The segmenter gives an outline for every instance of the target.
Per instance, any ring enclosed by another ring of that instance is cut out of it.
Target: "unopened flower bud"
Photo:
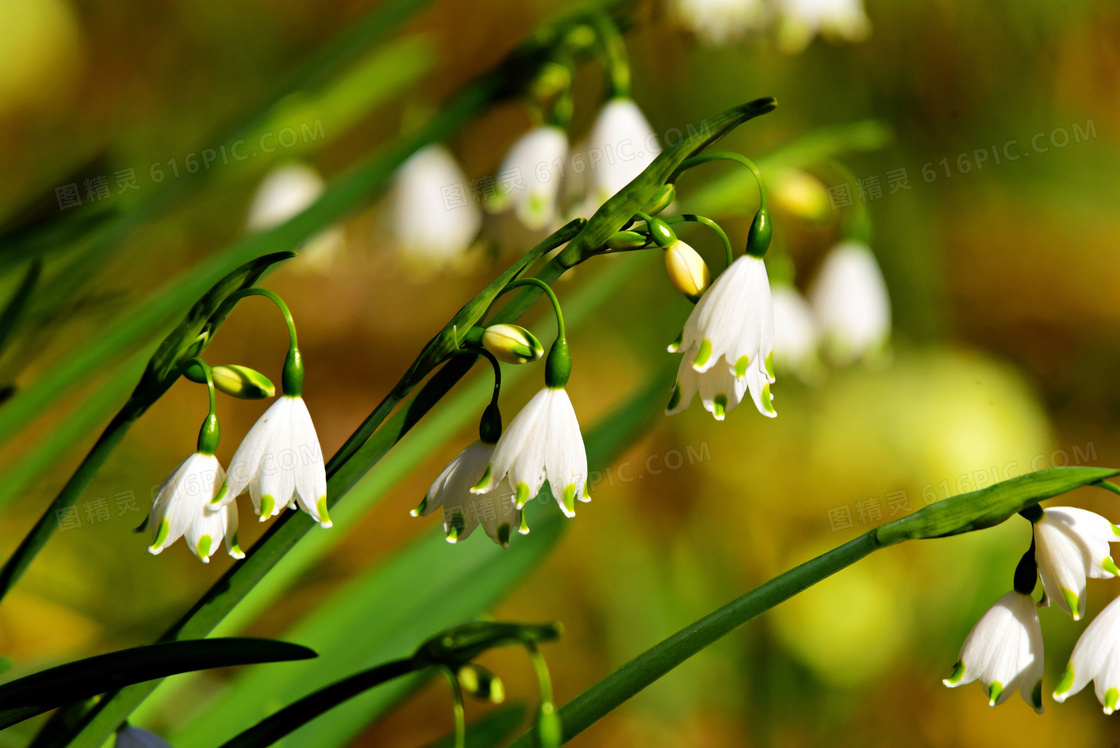
[[[482,336],[482,345],[497,358],[508,363],[517,364],[523,364],[537,360],[543,356],[543,347],[539,340],[525,328],[510,324],[497,324],[487,327]]]
[[[471,663],[461,668],[458,672],[458,679],[463,691],[477,699],[497,704],[504,702],[505,693],[503,683],[498,676],[484,667]]]
[[[704,261],[694,249],[682,241],[678,240],[665,249],[664,254],[667,273],[674,286],[683,294],[694,302],[698,300],[710,283],[710,273]]]
[[[223,393],[236,398],[250,400],[270,398],[276,394],[275,386],[265,375],[251,368],[240,365],[218,365],[211,368],[215,389]],[[196,363],[187,368],[185,375],[191,382],[206,383],[206,377],[201,367]]]
[[[675,186],[671,183],[662,186],[650,199],[642,209],[646,213],[650,215],[656,215],[665,209],[675,200],[676,196]]]
[[[747,240],[746,253],[753,257],[760,258],[764,257],[770,245],[772,234],[772,226],[768,211],[764,208],[760,208],[756,214],[749,231]]]
[[[613,250],[620,250],[635,249],[643,247],[649,242],[649,238],[643,234],[633,231],[618,231],[608,239],[606,243],[607,247]]]

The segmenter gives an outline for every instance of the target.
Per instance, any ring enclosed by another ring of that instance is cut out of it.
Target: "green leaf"
[[[308,648],[284,642],[262,639],[228,638],[161,643],[123,650],[62,665],[0,685],[0,729],[76,699],[86,698],[136,683],[162,678],[179,673],[227,666],[310,659],[316,657],[316,653]]]
[[[31,294],[39,280],[42,269],[42,260],[34,260],[29,265],[26,273],[7,304],[0,314],[0,353],[4,350],[12,333],[24,317]]]

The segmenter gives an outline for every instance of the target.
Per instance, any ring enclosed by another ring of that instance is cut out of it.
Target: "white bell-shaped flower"
[[[507,482],[499,485],[498,489],[481,495],[473,494],[471,489],[484,475],[491,461],[496,446],[479,440],[474,442],[453,458],[432,484],[420,505],[412,511],[413,516],[427,516],[439,507],[443,510],[445,536],[448,541],[454,543],[467,538],[480,523],[493,542],[508,548],[510,535],[520,522],[520,511],[515,507],[513,490]]]
[[[685,27],[694,32],[702,42],[713,45],[721,45],[741,39],[747,31],[760,28],[766,20],[766,8],[762,0],[675,0],[676,15]]]
[[[1053,600],[1076,621],[1086,612],[1086,578],[1107,578],[1116,576],[1120,571],[1111,556],[1109,543],[1120,542],[1120,529],[1100,515],[1081,509],[1069,507],[1050,507],[1042,510],[1042,517],[1034,523],[1035,557],[1048,604]]]
[[[864,358],[873,358],[885,351],[891,331],[891,311],[888,291],[878,264],[869,248],[858,241],[846,241],[833,248],[825,260],[810,293],[810,301],[820,329],[824,345],[834,360],[843,364]]]
[[[293,508],[297,504],[325,529],[332,525],[327,512],[327,486],[324,461],[315,428],[304,400],[299,396],[283,395],[276,400],[256,422],[242,441],[231,460],[226,483],[213,503],[226,506],[248,488],[257,514],[262,522],[282,511],[285,506]]]
[[[1080,692],[1090,681],[1094,681],[1097,698],[1103,706],[1105,714],[1112,715],[1120,701],[1120,598],[1116,598],[1090,622],[1075,646],[1066,670],[1052,697],[1061,704],[1071,695]]]
[[[588,473],[585,447],[575,412],[566,390],[561,387],[545,387],[537,393],[513,419],[500,437],[483,475],[471,489],[471,493],[480,494],[503,490],[501,483],[505,478],[514,491],[515,504],[518,509],[538,494],[546,479],[549,483],[554,497],[567,517],[575,516],[575,500],[590,501],[587,484]]]
[[[870,33],[870,22],[864,10],[863,0],[781,0],[781,10],[782,18],[779,25],[779,44],[784,51],[794,53],[802,51],[812,40],[815,35],[819,34],[827,38],[858,43]]]
[[[772,289],[775,334],[773,357],[775,369],[795,373],[803,379],[812,379],[819,365],[818,357],[819,332],[809,304],[797,289],[787,284],[777,284]]]
[[[1024,700],[1039,714],[1043,711],[1041,696],[1041,681],[1043,674],[1043,639],[1036,606],[1030,595],[1012,591],[1005,595],[982,616],[966,638],[957,663],[951,676],[943,681],[946,686],[957,687],[980,679],[992,707],[1002,703],[1014,690],[1019,689]]]
[[[763,259],[745,255],[734,261],[713,283],[709,290],[702,296],[686,322],[680,342],[669,347],[670,352],[685,351],[667,413],[674,414],[686,408],[699,391],[706,407],[719,421],[740,402],[745,392],[749,390],[759,412],[768,417],[776,417],[770,387],[775,381],[772,359],[774,347],[774,312],[767,273]]]
[[[660,152],[658,141],[651,126],[633,100],[621,97],[610,100],[601,110],[586,139],[583,152],[573,156],[573,173],[578,161],[585,165],[581,175],[588,191],[583,211],[589,215],[640,174]]]
[[[506,202],[524,226],[531,231],[539,231],[553,226],[558,221],[559,209],[558,203],[568,151],[568,138],[565,130],[552,126],[540,126],[524,134],[510,147],[499,168],[499,188],[502,193],[499,199]]]
[[[116,733],[114,744],[114,748],[171,748],[169,743],[153,733],[143,729],[128,725]]]
[[[254,196],[250,207],[247,228],[250,233],[265,231],[283,223],[302,212],[315,202],[325,190],[326,184],[317,171],[308,165],[296,162],[290,162],[279,165],[270,171],[261,182]],[[333,226],[308,239],[299,249],[299,260],[295,266],[324,270],[331,264],[345,245],[345,234],[341,227]]]
[[[162,484],[154,501],[149,522],[152,533],[151,554],[158,554],[184,535],[192,552],[206,564],[224,537],[229,554],[235,558],[245,557],[237,542],[238,517],[236,504],[217,507],[211,505],[225,476],[222,467],[215,455],[195,452],[180,464]]]
[[[400,168],[395,176],[383,215],[385,228],[404,259],[418,269],[431,270],[454,264],[460,260],[479,232],[482,222],[482,214],[469,181],[448,149],[441,144],[431,144],[414,153]]]

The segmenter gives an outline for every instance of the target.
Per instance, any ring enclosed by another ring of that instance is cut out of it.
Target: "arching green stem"
[[[664,219],[666,223],[671,224],[685,222],[693,222],[701,224],[708,227],[718,235],[722,242],[724,247],[727,266],[730,266],[734,260],[733,252],[731,243],[725,231],[713,220],[706,217],[693,214],[683,214]]]
[[[557,337],[546,359],[546,372],[545,377],[547,386],[555,389],[564,387],[569,379],[571,371],[571,359],[566,338],[566,331],[560,304],[552,288],[540,278],[523,278],[509,283],[502,291],[500,295],[522,286],[534,286],[546,294],[552,304],[557,324]]]
[[[465,714],[462,691],[456,675],[450,668],[442,667],[441,671],[447,679],[452,692],[455,727],[455,748],[465,748],[466,732]]]
[[[538,680],[540,700],[537,729],[538,742],[541,748],[551,748],[563,744],[563,729],[553,696],[551,680],[547,664],[536,643],[531,641],[526,646]]]
[[[454,351],[449,355],[447,359],[465,355],[483,356],[489,361],[493,369],[494,383],[492,397],[490,403],[484,411],[479,427],[479,437],[482,442],[488,444],[496,444],[502,433],[502,419],[499,408],[499,398],[501,386],[501,371],[500,364],[494,355],[480,346],[471,346]]]
[[[718,160],[729,160],[747,167],[752,173],[758,186],[760,194],[760,210],[768,210],[768,198],[761,172],[755,163],[743,155],[734,152],[712,151],[686,159],[676,171],[669,181],[673,181],[682,173],[692,168]]]
[[[220,428],[216,412],[216,390],[214,384],[212,368],[199,357],[189,360],[188,365],[196,365],[201,368],[205,377],[209,398],[209,412],[200,430],[197,443],[197,449],[200,454],[213,455],[218,445],[220,437]]]
[[[282,387],[284,396],[297,397],[302,394],[303,376],[302,354],[299,349],[296,329],[293,317],[286,303],[274,292],[268,289],[256,287],[250,287],[237,292],[232,296],[234,303],[249,296],[261,296],[267,298],[275,304],[283,316],[287,325],[289,334],[289,348],[282,371]]]

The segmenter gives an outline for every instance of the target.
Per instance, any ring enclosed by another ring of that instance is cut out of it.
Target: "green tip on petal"
[[[993,682],[989,688],[989,706],[995,706],[999,700],[1003,692],[1003,685],[998,682]]]
[[[486,469],[482,477],[475,486],[470,489],[471,493],[480,493],[485,491],[488,487],[491,481],[491,465],[487,465]]]
[[[721,393],[716,395],[713,401],[712,408],[712,412],[715,419],[720,421],[724,420],[726,414],[727,396]]]
[[[590,502],[591,500],[587,483],[585,483],[582,488],[580,500],[586,503]]]
[[[516,508],[521,509],[529,499],[529,487],[524,483],[520,483],[516,485],[515,494],[515,502]]]
[[[424,514],[428,504],[429,498],[428,496],[425,496],[417,507],[411,510],[410,511],[410,515],[414,517],[418,517]]]
[[[1075,675],[1071,663],[1066,669],[1052,696],[1059,702],[1064,701],[1065,697],[1073,686]]]
[[[1102,568],[1106,571],[1114,576],[1120,575],[1120,567],[1119,569],[1111,557],[1106,557],[1102,563]]]
[[[745,375],[750,362],[749,356],[741,356],[736,362],[734,368],[735,375],[737,379],[742,379]]]
[[[1106,691],[1103,704],[1105,714],[1110,715],[1114,712],[1120,699],[1120,691],[1115,687],[1111,687]]]
[[[769,376],[773,378],[775,375],[773,364],[773,354],[772,352],[767,355],[765,362],[765,368]]]
[[[666,413],[670,412],[674,410],[679,406],[682,395],[679,381],[674,386],[670,399],[666,407]]]
[[[701,343],[697,355],[694,360],[692,365],[694,369],[698,369],[704,366],[710,358],[712,353],[712,345],[710,340],[704,339]]]
[[[319,498],[316,506],[319,516],[319,523],[321,527],[325,529],[333,526],[333,523],[330,518],[328,513],[327,498],[325,494]]]
[[[772,398],[769,383],[763,386],[761,399],[764,407],[768,413],[776,413],[772,403]]]
[[[234,534],[230,542],[229,555],[234,558],[239,560],[245,558],[245,554],[241,548],[240,548],[237,534]]]
[[[504,522],[499,527],[497,532],[499,544],[504,548],[508,548],[511,532],[511,528],[510,523]]]
[[[169,520],[165,518],[161,521],[155,538],[149,549],[154,554],[158,554],[160,551],[169,533]]]
[[[958,660],[955,665],[952,673],[949,678],[943,680],[943,683],[947,686],[952,687],[958,685],[965,674],[965,666],[963,661]]]
[[[1120,537],[1120,526],[1115,525],[1111,525],[1113,533],[1118,537]]]
[[[198,556],[204,563],[208,563],[212,544],[212,538],[208,535],[203,535],[199,540],[196,547],[196,551]]]
[[[211,500],[210,504],[217,504],[221,503],[228,493],[228,482],[224,480],[217,495]]]
[[[525,516],[524,512],[522,512],[520,518],[519,534],[525,535],[529,533],[530,529],[527,523],[527,519]]]
[[[576,488],[574,484],[570,484],[563,490],[563,503],[565,510],[565,514],[569,517],[573,517],[575,513]]]
[[[270,495],[263,495],[260,500],[260,517],[262,522],[271,517],[274,511],[276,503],[274,498]]]
[[[1079,599],[1078,595],[1067,589],[1063,588],[1061,590],[1064,599],[1070,611],[1074,621],[1078,621],[1081,617],[1080,610]]]
[[[456,543],[461,536],[465,528],[465,518],[461,512],[456,511],[452,513],[446,532],[446,540],[451,543]]]
[[[676,353],[680,351],[683,340],[683,330],[677,337],[667,348],[668,352],[672,353]]]
[[[1043,711],[1042,698],[1042,682],[1040,678],[1034,686],[1031,693],[1031,703],[1036,712],[1041,714]]]

